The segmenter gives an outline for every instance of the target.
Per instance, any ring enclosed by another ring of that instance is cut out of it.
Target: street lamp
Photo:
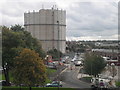
[[[58,54],[58,60],[60,63],[60,55],[59,50],[60,52],[59,40],[60,37],[59,32],[59,21],[57,21],[58,27],[58,42],[57,46]]]
[[[59,37],[60,39],[59,32],[59,21],[57,21],[58,27],[58,49],[60,52],[59,43]]]
[[[59,90],[59,82],[60,84],[59,76],[60,70],[59,70],[60,58],[60,52],[59,41],[59,37],[60,39],[59,34],[59,21],[57,21],[58,27],[58,42],[57,46],[59,47],[57,47],[58,53],[58,90]]]

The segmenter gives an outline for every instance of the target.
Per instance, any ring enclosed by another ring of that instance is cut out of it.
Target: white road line
[[[67,68],[66,68],[59,74],[61,74],[67,70]]]

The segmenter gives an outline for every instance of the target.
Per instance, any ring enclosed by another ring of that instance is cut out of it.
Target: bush
[[[116,82],[116,86],[119,87],[120,87],[120,81],[118,82]]]

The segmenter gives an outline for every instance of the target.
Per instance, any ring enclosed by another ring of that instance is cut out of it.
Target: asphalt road
[[[63,87],[70,88],[90,88],[90,84],[87,83],[79,80],[77,77],[80,67],[78,67],[80,66],[76,67],[72,64],[74,63],[70,63],[68,67],[67,69],[66,67],[66,69],[60,76],[63,82]],[[71,71],[71,66],[73,68]]]

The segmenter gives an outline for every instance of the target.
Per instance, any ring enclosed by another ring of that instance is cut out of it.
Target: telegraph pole
[[[60,52],[59,39],[60,38],[59,31],[59,21],[57,21],[58,27],[58,45],[57,43],[58,48],[57,46],[58,52],[58,85],[59,83],[60,85],[60,80],[59,76],[60,70],[59,63],[60,65]],[[59,90],[59,85],[58,86],[58,90]]]

